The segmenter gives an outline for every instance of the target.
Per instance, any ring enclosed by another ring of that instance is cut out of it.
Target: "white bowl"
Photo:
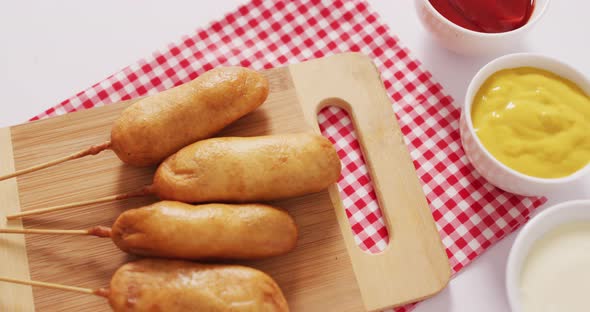
[[[419,19],[430,34],[442,45],[448,49],[463,54],[488,54],[497,53],[520,41],[525,33],[530,30],[535,23],[540,19],[548,6],[549,0],[535,0],[535,6],[532,14],[528,22],[523,26],[517,29],[511,31],[500,33],[483,33],[470,30],[457,25],[450,21],[437,11],[432,5],[429,0],[415,0],[415,5]]]
[[[502,69],[529,66],[547,70],[570,80],[583,89],[586,94],[590,94],[590,81],[582,74],[569,65],[555,59],[540,55],[527,53],[517,53],[508,55],[495,59],[483,67],[474,77],[468,87],[460,121],[460,131],[462,144],[467,157],[477,171],[491,183],[500,188],[513,193],[530,196],[547,194],[564,188],[590,172],[590,164],[570,175],[565,177],[552,179],[532,177],[513,170],[500,162],[487,151],[475,133],[471,117],[471,108],[474,97],[483,83],[487,80],[489,76]]]
[[[533,218],[526,224],[518,235],[510,251],[506,271],[506,286],[509,303],[513,312],[518,312],[522,311],[520,297],[519,287],[523,263],[528,255],[530,250],[536,241],[546,233],[558,226],[567,223],[577,221],[590,221],[590,200],[579,200],[561,203],[548,208]]]

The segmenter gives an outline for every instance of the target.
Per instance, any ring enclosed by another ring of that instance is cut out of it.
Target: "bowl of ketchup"
[[[502,51],[519,41],[526,32],[540,19],[547,7],[549,0],[415,0],[416,7],[418,16],[424,26],[442,45],[451,50],[463,54],[490,54]]]

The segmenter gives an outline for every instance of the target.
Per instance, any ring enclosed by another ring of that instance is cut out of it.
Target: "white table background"
[[[41,112],[154,51],[231,10],[245,0],[205,1],[174,0],[164,1],[146,0],[142,1],[122,0],[80,1],[72,0],[50,1],[18,1],[0,0],[0,102],[0,127],[20,123]],[[417,20],[412,0],[383,1],[369,0],[392,30],[454,98],[460,105],[468,83],[477,70],[490,60],[498,56],[476,57],[460,56],[444,50],[429,38]],[[455,277],[442,293],[419,305],[415,312],[496,312],[509,310],[504,290],[504,274],[507,255],[514,238],[513,234],[490,249]],[[590,2],[569,0],[565,1],[552,1],[546,14],[521,46],[511,48],[515,52],[531,51],[556,57],[572,64],[585,74],[590,75],[590,45],[588,33],[590,26]],[[569,199],[590,198],[590,177],[560,194],[549,194],[549,204]]]

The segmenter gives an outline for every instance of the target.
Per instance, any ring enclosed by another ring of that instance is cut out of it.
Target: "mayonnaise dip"
[[[522,312],[553,312],[557,311],[578,312],[590,312],[590,221],[580,221],[578,222],[571,222],[558,226],[541,237],[532,247],[523,264],[519,288],[522,307]]]

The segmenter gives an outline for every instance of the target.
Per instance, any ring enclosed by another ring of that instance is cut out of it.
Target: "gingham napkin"
[[[193,79],[203,72],[220,65],[240,65],[258,69],[270,68],[346,51],[359,51],[370,56],[378,67],[391,100],[449,258],[453,271],[457,272],[494,243],[524,223],[533,209],[545,202],[545,198],[526,198],[504,192],[492,186],[476,173],[467,160],[460,144],[459,129],[460,110],[432,77],[409,53],[364,0],[340,1],[301,0],[289,1],[257,0],[242,6],[206,27],[199,29],[167,47],[111,76],[32,119],[38,119],[79,109],[89,108],[158,92]],[[320,130],[335,144],[343,164],[343,170],[339,185],[343,201],[357,242],[361,248],[372,252],[381,250],[388,244],[387,234],[350,120],[343,110],[328,107],[319,113]]]

